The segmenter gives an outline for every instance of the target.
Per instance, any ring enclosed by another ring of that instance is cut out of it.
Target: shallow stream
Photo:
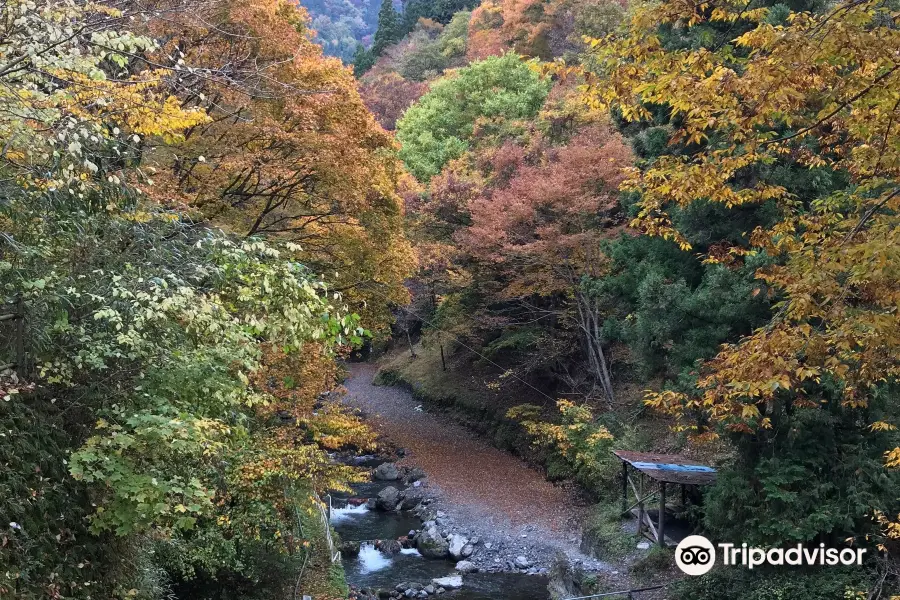
[[[431,579],[454,574],[454,563],[448,560],[425,559],[415,549],[403,549],[400,554],[389,557],[374,547],[372,540],[396,539],[421,527],[421,522],[415,515],[406,512],[392,513],[370,510],[365,505],[357,506],[347,505],[331,509],[331,523],[343,541],[362,541],[360,554],[356,557],[345,558],[343,562],[348,583],[359,589],[391,589],[400,582],[430,583]],[[547,577],[514,573],[470,573],[463,576],[464,584],[462,589],[449,593],[444,597],[462,600],[548,600]],[[353,498],[370,498],[392,482],[370,482],[354,486]],[[335,505],[342,505],[348,496],[335,497]]]

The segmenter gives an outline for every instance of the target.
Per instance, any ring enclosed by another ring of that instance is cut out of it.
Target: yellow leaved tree
[[[689,251],[691,244],[674,226],[673,213],[703,202],[732,207],[768,203],[777,209],[777,218],[749,233],[749,245],[707,253],[705,260],[758,264],[759,293],[768,293],[778,301],[770,322],[737,342],[723,346],[718,355],[701,366],[695,393],[669,390],[649,393],[646,402],[677,417],[680,428],[705,439],[727,431],[758,439],[784,415],[803,408],[823,408],[835,402],[873,435],[895,429],[897,412],[895,383],[900,372],[900,31],[897,3],[868,0],[835,3],[822,12],[791,12],[786,6],[760,7],[740,1],[697,2],[676,0],[641,4],[634,8],[628,30],[604,40],[591,40],[593,71],[584,90],[590,102],[613,109],[627,122],[651,122],[660,114],[667,115],[672,150],[631,173],[624,187],[639,194],[639,213],[633,224],[648,233],[671,239]],[[772,172],[785,164],[842,179],[843,185],[811,198],[798,198],[777,182]],[[900,467],[900,447],[885,455],[887,467]],[[886,530],[898,538],[896,527]]]

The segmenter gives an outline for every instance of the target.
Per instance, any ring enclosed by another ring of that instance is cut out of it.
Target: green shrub
[[[582,549],[588,549],[596,556],[608,560],[622,557],[633,550],[637,542],[637,537],[624,530],[621,514],[621,508],[617,503],[605,502],[594,506],[583,524],[582,543]]]
[[[402,378],[400,374],[397,370],[388,368],[382,368],[377,371],[372,383],[377,386],[391,386],[396,385],[402,381]]]
[[[648,554],[635,562],[631,567],[630,572],[639,579],[646,579],[658,572],[667,570],[675,564],[673,551],[668,548],[664,548],[655,544],[652,545]]]

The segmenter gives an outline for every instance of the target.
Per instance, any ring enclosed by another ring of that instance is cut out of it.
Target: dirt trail
[[[582,510],[573,492],[544,480],[544,476],[516,457],[493,447],[462,426],[416,408],[418,404],[407,390],[395,387],[376,386],[371,383],[378,367],[370,364],[351,364],[351,377],[345,383],[348,392],[345,402],[366,412],[376,428],[408,453],[403,462],[420,466],[428,473],[430,487],[438,487],[440,507],[455,521],[483,539],[495,540],[513,556],[526,551],[539,564],[547,564],[555,550],[562,550],[589,569],[609,570],[606,564],[586,558],[579,552],[580,532],[578,526]]]

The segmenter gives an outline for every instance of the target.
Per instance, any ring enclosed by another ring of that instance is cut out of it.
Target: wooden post
[[[25,317],[24,302],[21,294],[17,294],[15,301],[15,312],[17,316],[16,323],[15,343],[16,361],[16,371],[19,377],[26,378],[25,333]]]
[[[665,511],[666,501],[666,482],[660,482],[659,487],[660,499],[659,510],[658,533],[658,542],[660,547],[665,547],[664,532]]]
[[[643,528],[644,512],[644,476],[642,472],[640,474],[639,486],[638,511],[638,536],[642,535]]]
[[[622,463],[622,510],[623,516],[628,510],[628,463],[623,460]]]

